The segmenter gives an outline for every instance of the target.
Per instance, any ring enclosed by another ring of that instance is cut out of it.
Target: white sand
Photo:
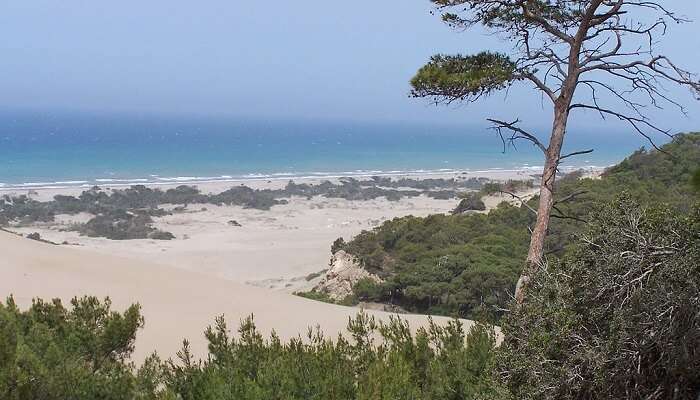
[[[393,202],[382,199],[358,202],[318,197],[311,199],[294,198],[286,205],[275,206],[269,212],[232,206],[197,205],[188,207],[187,211],[157,219],[156,227],[176,234],[177,239],[170,241],[140,240],[116,241],[100,238],[89,238],[60,230],[71,223],[87,221],[91,215],[58,216],[53,224],[12,229],[22,234],[40,231],[41,237],[59,243],[66,241],[72,244],[55,246],[26,239],[0,231],[0,296],[14,295],[19,304],[26,307],[34,297],[69,299],[77,295],[111,296],[116,309],[123,309],[131,303],[141,302],[146,319],[146,329],[139,334],[135,360],[140,361],[154,349],[169,358],[179,349],[183,338],[191,339],[196,354],[205,355],[205,344],[202,332],[218,315],[225,314],[234,330],[241,318],[254,313],[258,327],[267,334],[273,329],[283,338],[304,334],[308,327],[320,324],[326,333],[334,336],[345,329],[348,318],[356,314],[358,309],[320,303],[291,295],[291,291],[307,288],[315,282],[306,282],[305,276],[328,267],[331,242],[341,236],[347,240],[363,230],[375,227],[384,220],[407,215],[421,216],[447,212],[456,206],[458,200],[436,200],[422,196]],[[219,192],[241,183],[257,188],[283,186],[287,181],[203,182],[196,185],[205,193]],[[497,180],[528,179],[532,170],[458,174],[464,178],[484,176]],[[58,194],[78,195],[84,188],[38,188],[32,197],[44,201]],[[504,200],[514,200],[506,196],[492,196],[484,200],[489,208]],[[415,326],[425,324],[424,316],[404,315]],[[389,314],[371,310],[372,315],[385,320]],[[27,193],[14,190],[0,190],[0,195]],[[237,220],[242,227],[229,226],[228,220]],[[186,183],[180,182],[170,185],[158,185],[164,189]],[[432,177],[452,178],[455,174]]]
[[[60,298],[67,302],[72,296],[87,294],[101,297],[108,296],[112,299],[114,309],[121,310],[138,301],[142,306],[147,325],[138,335],[134,361],[139,362],[156,349],[162,357],[173,357],[180,348],[183,337],[190,339],[195,356],[206,355],[206,342],[202,334],[206,326],[212,324],[215,317],[223,314],[234,331],[237,327],[237,322],[253,313],[257,327],[267,335],[274,329],[284,339],[305,334],[308,327],[320,326],[326,334],[333,336],[344,331],[349,317],[356,315],[357,309],[311,301],[286,293],[248,286],[202,274],[135,260],[97,253],[89,250],[49,245],[0,231],[0,295],[5,297],[11,294],[22,308],[27,307],[33,298]],[[414,315],[402,315],[415,327],[426,323],[426,317]],[[377,311],[367,311],[381,320],[386,320],[390,314]],[[435,318],[437,322],[444,323],[446,318]]]
[[[116,255],[202,273],[227,280],[291,292],[309,288],[315,282],[304,279],[309,275],[327,268],[330,257],[330,247],[335,238],[342,237],[348,240],[363,230],[370,230],[385,220],[408,215],[421,216],[448,212],[456,206],[458,200],[437,200],[421,196],[392,202],[382,198],[369,201],[351,201],[318,197],[311,199],[293,197],[288,204],[275,206],[269,211],[246,209],[235,206],[192,205],[184,212],[156,219],[156,227],[174,234],[177,239],[170,241],[144,240],[114,241],[102,238],[81,237],[77,232],[62,231],[72,223],[85,222],[91,215],[57,216],[56,223],[12,229],[23,234],[39,232],[43,238],[58,243],[66,242],[101,254]],[[240,183],[256,188],[278,188],[286,185],[287,180],[269,181],[260,181],[199,183],[198,188],[205,193],[218,193]],[[39,190],[33,197],[43,202],[58,194],[78,195],[84,188],[48,188]],[[487,177],[494,180],[527,179],[532,170],[515,171],[491,171]],[[443,175],[411,176],[416,179],[429,178],[467,178],[485,175],[460,173]],[[496,196],[485,199],[487,206],[493,207],[508,197]],[[319,183],[319,179],[306,179],[298,182]],[[242,227],[229,226],[231,220],[237,221]],[[183,183],[157,186],[166,189]]]
[[[146,240],[117,241],[101,238],[82,237],[76,232],[61,231],[73,222],[84,222],[88,215],[60,216],[55,224],[11,229],[24,235],[38,231],[43,238],[58,243],[66,242],[107,255],[117,254],[131,258],[199,272],[237,282],[281,289],[296,290],[306,285],[304,276],[325,269],[330,258],[330,246],[335,239],[342,236],[348,239],[365,229],[370,229],[386,219],[413,214],[417,216],[446,212],[455,207],[456,200],[434,200],[422,196],[391,203],[383,199],[358,202],[317,197],[312,199],[293,198],[289,204],[276,206],[268,211],[246,209],[236,206],[195,205],[188,208],[188,212],[175,214],[157,219],[156,227],[174,234],[177,239],[170,241]],[[228,225],[229,220],[235,220],[243,226],[237,227]]]

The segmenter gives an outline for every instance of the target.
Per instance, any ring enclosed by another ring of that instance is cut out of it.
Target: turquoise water
[[[250,178],[286,178],[299,176],[356,175],[424,171],[510,169],[541,166],[541,156],[530,146],[524,143],[517,150],[509,149],[504,155],[501,141],[492,131],[458,126],[404,124],[325,122],[179,117],[10,112],[1,112],[0,117],[0,185],[30,187],[54,185],[88,185],[112,182],[160,182]],[[634,135],[606,135],[600,147],[601,134],[572,134],[568,148],[574,150],[596,146],[596,152],[574,160],[569,166],[606,166],[619,161],[644,143]]]

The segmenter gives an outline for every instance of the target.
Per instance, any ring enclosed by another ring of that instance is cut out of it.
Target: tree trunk
[[[547,150],[540,189],[539,205],[537,212],[537,220],[531,235],[531,240],[526,264],[516,286],[515,298],[518,304],[522,304],[525,298],[524,293],[532,275],[540,264],[542,260],[544,251],[544,244],[549,224],[551,211],[554,204],[553,190],[567,124],[569,108],[569,102],[561,98],[556,104],[552,131]]]

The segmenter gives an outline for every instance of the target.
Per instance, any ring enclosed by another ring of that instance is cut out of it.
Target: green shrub
[[[387,221],[373,230],[362,232],[342,248],[358,259],[364,268],[384,279],[381,289],[380,301],[398,306],[412,312],[431,313],[469,318],[486,310],[502,316],[526,256],[530,237],[528,229],[536,218],[528,207],[537,208],[538,197],[519,207],[503,204],[485,215],[434,215],[423,218],[407,217]],[[558,203],[550,226],[546,243],[546,252],[552,256],[564,256],[596,205],[610,202],[624,189],[641,204],[668,203],[673,208],[686,213],[697,196],[689,183],[700,159],[700,133],[680,135],[663,147],[663,152],[640,150],[604,173],[601,179],[581,178],[580,171],[567,175],[557,181],[556,196]],[[481,194],[504,190],[521,190],[529,187],[528,182],[511,181],[504,184],[484,183]]]
[[[94,217],[84,224],[73,225],[72,229],[77,230],[81,235],[85,235],[91,237],[103,237],[114,240],[146,239],[163,240],[170,240],[175,238],[172,233],[158,230],[150,225],[154,222],[148,212],[128,212],[120,209],[116,209]]]
[[[382,299],[383,292],[380,284],[371,279],[367,278],[363,278],[356,282],[353,288],[353,291],[358,300],[363,301],[381,301]]]
[[[320,330],[309,330],[306,337],[283,342],[273,333],[267,340],[258,332],[251,316],[242,322],[236,335],[231,335],[222,316],[205,331],[209,352],[203,361],[195,361],[186,340],[175,361],[161,362],[156,355],[149,357],[138,370],[129,361],[137,330],[145,324],[138,305],[131,306],[123,313],[114,312],[108,299],[102,302],[91,296],[71,301],[71,309],[64,308],[60,301],[46,302],[35,300],[31,308],[22,313],[10,298],[5,306],[0,303],[0,397],[4,400],[44,399],[53,400],[124,399],[240,400],[273,399],[501,399],[503,391],[492,378],[495,355],[495,334],[491,327],[478,325],[466,333],[459,320],[440,326],[432,323],[412,334],[407,323],[397,318],[381,324],[362,312],[349,320],[347,335],[334,338],[325,337]]]
[[[461,196],[462,198],[458,205],[452,212],[452,214],[462,214],[468,211],[482,211],[486,210],[486,207],[483,201],[482,201],[480,193],[474,192],[469,192],[471,193],[466,193]]]
[[[331,250],[331,254],[336,254],[339,250],[343,250],[345,248],[346,244],[345,240],[341,237],[339,237],[332,243]]]
[[[144,325],[138,304],[131,306],[123,313],[112,312],[109,298],[102,302],[92,296],[71,300],[71,309],[67,309],[58,300],[48,303],[36,299],[29,310],[20,312],[11,297],[4,306],[0,302],[0,398],[7,400],[40,399],[58,400],[69,399],[134,399],[139,393],[140,379],[133,374],[133,369],[125,362],[133,350],[136,331]]]
[[[364,314],[360,314],[348,324],[349,341],[341,337],[334,340],[327,338],[319,331],[310,331],[305,339],[298,338],[284,344],[274,334],[266,341],[256,329],[251,317],[239,327],[237,338],[231,336],[222,317],[216,320],[216,325],[206,330],[210,353],[209,359],[201,363],[194,362],[186,346],[181,352],[179,362],[167,364],[167,388],[171,395],[184,400],[195,399],[338,399],[501,399],[502,392],[491,379],[495,342],[493,330],[481,325],[466,333],[459,322],[454,321],[446,326],[431,324],[412,335],[407,323],[395,318],[385,325]]]
[[[691,182],[694,188],[698,191],[700,191],[700,169],[698,169],[693,175]]]
[[[329,303],[335,304],[335,301],[326,293],[311,290],[306,292],[295,292],[294,294],[301,297],[313,300]]]
[[[596,211],[574,250],[562,260],[553,260],[539,271],[527,291],[525,304],[512,310],[503,321],[505,340],[500,361],[500,374],[516,399],[697,399],[700,394],[700,205],[688,216],[668,207],[643,208],[627,195]]]

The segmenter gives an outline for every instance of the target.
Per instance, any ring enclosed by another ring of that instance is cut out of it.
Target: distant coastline
[[[420,178],[467,175],[472,176],[490,176],[502,174],[538,174],[541,170],[542,166],[524,166],[519,168],[459,169],[448,169],[426,170],[422,169],[402,171],[397,169],[388,171],[374,170],[369,171],[361,170],[356,171],[328,172],[290,173],[256,174],[209,176],[204,177],[188,176],[163,177],[154,175],[142,178],[102,178],[48,182],[28,182],[14,183],[0,182],[0,192],[13,192],[25,190],[64,189],[87,188],[95,186],[126,187],[134,185],[160,186],[210,184],[223,183],[221,184],[231,183],[236,184],[249,182],[253,183],[261,181],[284,182],[291,180],[298,181],[321,180],[334,180],[347,177],[358,178],[367,178],[375,176],[384,177],[411,177]],[[607,166],[586,165],[582,166],[571,165],[562,168],[563,173],[581,169],[586,170],[604,170]]]
[[[211,181],[272,180],[403,175],[429,175],[463,172],[538,169],[542,162],[542,154],[532,146],[523,143],[517,148],[504,149],[499,137],[484,128],[457,126],[332,122],[198,119],[185,117],[166,119],[153,117],[103,116],[68,114],[0,113],[0,188],[24,189],[104,185],[159,184],[177,182],[192,184]],[[610,144],[601,148],[597,133],[582,133],[567,142],[565,151],[595,148],[595,153],[567,160],[566,168],[597,167],[615,164],[644,144],[638,136],[621,134],[605,140]]]

